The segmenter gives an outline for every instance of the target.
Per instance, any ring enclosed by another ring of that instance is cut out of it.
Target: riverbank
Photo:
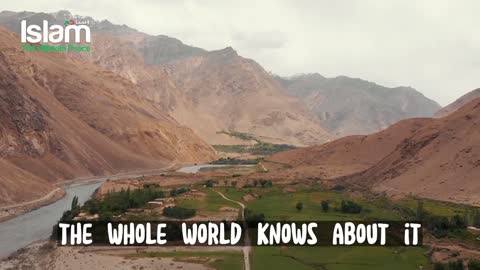
[[[41,198],[26,202],[8,206],[0,207],[0,222],[3,222],[19,216],[35,210],[41,207],[43,207],[53,203],[63,198],[66,194],[64,188],[57,187]]]
[[[152,176],[167,172],[176,170],[180,165],[174,163],[166,167],[159,169],[147,170],[128,172],[105,176],[97,176],[67,180],[56,183],[56,188],[51,191],[47,194],[40,198],[25,202],[0,207],[0,223],[14,218],[48,205],[55,203],[65,197],[65,186],[70,185],[75,185],[79,184],[86,185],[101,181],[112,180],[121,180],[130,179],[148,176]]]

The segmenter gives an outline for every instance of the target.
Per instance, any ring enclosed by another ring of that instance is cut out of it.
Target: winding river
[[[60,218],[63,212],[69,209],[74,196],[78,196],[80,204],[89,199],[93,193],[104,181],[99,181],[95,183],[85,184],[73,184],[65,187],[66,195],[61,199],[56,202],[14,218],[0,223],[0,258],[6,257],[17,250],[26,246],[33,242],[48,238],[52,231],[52,228]]]
[[[9,220],[0,223],[0,259],[8,256],[18,250],[34,242],[48,238],[52,232],[52,228],[60,218],[63,212],[70,208],[73,197],[77,196],[81,204],[90,198],[95,191],[107,178],[98,178],[96,182],[72,184],[65,186],[66,195],[61,199],[53,203]],[[201,168],[216,167],[223,167],[228,165],[217,165],[205,164],[180,168],[176,171],[187,173],[197,173]],[[128,178],[140,177],[143,175],[137,174],[130,174]],[[120,177],[110,177],[111,180],[120,179]]]

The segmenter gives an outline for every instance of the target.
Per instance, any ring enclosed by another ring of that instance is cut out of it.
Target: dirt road
[[[250,235],[246,234],[245,243],[245,245],[242,249],[244,257],[244,269],[246,270],[250,270],[250,261],[249,257],[251,249],[249,236]],[[241,206],[241,218],[244,222],[243,227],[245,232],[247,228],[247,226],[244,215],[245,205],[241,202],[233,200],[227,197],[222,193],[216,190],[215,190],[221,197],[228,201],[233,202]]]

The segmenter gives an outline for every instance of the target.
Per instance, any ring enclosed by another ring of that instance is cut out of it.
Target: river
[[[80,204],[89,199],[93,193],[104,181],[100,181],[92,184],[73,184],[65,187],[66,194],[63,198],[53,203],[22,215],[0,223],[0,258],[6,257],[17,250],[26,246],[33,242],[48,238],[52,232],[52,228],[60,218],[63,212],[69,209],[74,196],[78,196]]]
[[[98,178],[98,181],[93,183],[81,183],[69,185],[65,187],[66,195],[61,199],[53,203],[9,220],[0,223],[0,259],[8,256],[18,250],[36,241],[48,238],[52,232],[52,228],[60,218],[64,211],[70,209],[72,200],[74,196],[78,197],[81,204],[90,198],[94,191],[108,178]],[[205,164],[180,168],[176,171],[187,173],[197,173],[201,168],[231,166],[233,165],[217,165]],[[130,178],[134,178],[150,174],[126,174]],[[125,178],[125,174],[124,176],[108,177],[113,180],[118,179]]]

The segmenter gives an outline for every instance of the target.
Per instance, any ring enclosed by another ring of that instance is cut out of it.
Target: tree
[[[417,207],[416,216],[418,220],[423,220],[425,214],[424,209],[424,201],[422,200],[418,200],[417,203]]]
[[[208,180],[207,180],[205,184],[206,186],[206,187],[210,188],[214,186],[215,183],[214,180],[210,179]]]
[[[195,209],[191,209],[174,206],[172,207],[167,207],[163,209],[163,215],[167,217],[178,219],[185,219],[190,218],[196,215],[196,211]]]
[[[253,223],[264,222],[265,220],[265,215],[262,213],[255,213],[251,210],[247,208],[245,208],[244,211],[244,218],[247,223]]]
[[[73,210],[80,207],[79,204],[79,200],[78,196],[74,196],[73,200],[72,198],[71,206],[71,210]]]
[[[342,199],[341,206],[341,212],[346,213],[357,214],[361,212],[362,210],[362,206],[352,201],[343,201]]]
[[[301,202],[297,202],[296,207],[297,210],[300,211],[303,209],[303,203]]]
[[[329,208],[329,202],[325,200],[322,200],[321,203],[322,209],[324,212],[328,212]]]

